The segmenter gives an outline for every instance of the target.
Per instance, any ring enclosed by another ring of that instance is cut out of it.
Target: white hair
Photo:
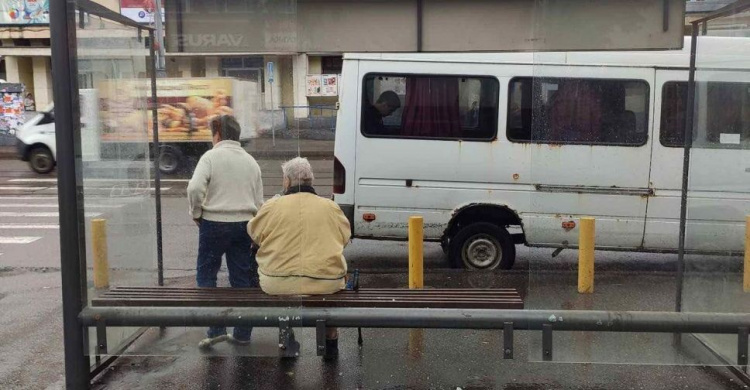
[[[291,187],[303,185],[304,186],[312,186],[314,178],[312,168],[307,158],[297,157],[285,162],[282,165],[283,176],[288,179]]]

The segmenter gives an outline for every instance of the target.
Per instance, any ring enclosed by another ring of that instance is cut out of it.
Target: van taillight
[[[334,164],[333,187],[333,194],[341,194],[345,193],[346,187],[346,171],[344,167],[336,157],[334,157]]]

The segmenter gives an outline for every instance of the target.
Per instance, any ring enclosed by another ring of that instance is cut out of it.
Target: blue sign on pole
[[[267,71],[268,81],[269,83],[273,83],[274,81],[274,63],[272,62],[268,62],[267,65]]]

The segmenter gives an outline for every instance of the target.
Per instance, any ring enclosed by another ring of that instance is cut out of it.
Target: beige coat
[[[347,272],[347,267],[343,252],[350,239],[351,233],[349,222],[337,204],[332,201],[310,193],[303,192],[283,196],[267,201],[248,225],[248,232],[259,248],[257,255],[261,288],[267,293],[276,295],[297,294],[330,294],[345,288],[344,278]]]

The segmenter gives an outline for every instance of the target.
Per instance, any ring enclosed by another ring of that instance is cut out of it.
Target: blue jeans
[[[246,230],[248,222],[217,222],[202,220],[199,229],[199,250],[197,262],[197,274],[196,279],[198,287],[217,287],[217,275],[222,263],[222,256],[226,254],[226,259],[229,276],[230,285],[235,288],[248,287],[259,287],[258,272],[258,265],[254,253],[251,248],[252,242]],[[250,339],[252,328],[234,327],[233,337],[240,341],[246,341]],[[206,335],[212,338],[226,334],[226,327],[210,327]]]

